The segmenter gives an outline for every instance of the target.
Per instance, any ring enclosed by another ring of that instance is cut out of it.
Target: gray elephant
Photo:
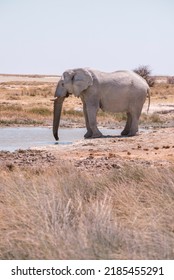
[[[146,81],[142,77],[131,71],[118,71],[110,73],[106,73],[86,68],[80,68],[78,69],[73,69],[65,71],[58,83],[55,94],[54,103],[53,135],[57,141],[58,139],[58,130],[63,101],[67,97],[71,94],[75,95],[76,97],[80,97],[83,103],[83,110],[86,124],[87,132],[84,136],[86,138],[94,138],[101,137],[102,133],[98,129],[96,120],[97,112],[100,108],[105,111],[116,113],[119,112],[127,112],[127,121],[124,129],[120,135],[133,136],[137,133],[139,120],[143,105],[148,93],[149,101],[148,109],[150,104],[150,96],[149,87]]]

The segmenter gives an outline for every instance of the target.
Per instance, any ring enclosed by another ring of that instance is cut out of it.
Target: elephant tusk
[[[53,97],[55,98],[50,99],[50,101],[55,101],[59,98],[57,97]]]

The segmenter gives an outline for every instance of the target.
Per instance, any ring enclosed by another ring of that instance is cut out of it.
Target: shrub
[[[155,81],[154,77],[150,76],[151,75],[151,71],[148,65],[140,65],[139,67],[134,69],[133,71],[145,79],[150,87],[153,87],[155,83]]]

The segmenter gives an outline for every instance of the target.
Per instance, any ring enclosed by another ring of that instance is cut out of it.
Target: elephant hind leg
[[[132,120],[131,122],[131,125],[129,133],[126,135],[130,137],[131,136],[135,136],[138,131],[139,118],[141,113],[142,112],[136,114],[132,114],[131,116]]]
[[[130,113],[127,113],[127,119],[126,124],[124,129],[121,133],[122,136],[125,136],[129,134],[131,127],[132,121],[132,117]]]
[[[124,129],[121,134],[122,135],[131,136],[135,136],[138,131],[139,118],[140,118],[141,113],[143,105],[143,103],[139,105],[136,109],[137,110],[131,110],[131,111],[127,113],[127,121]]]
[[[134,124],[131,128],[128,134],[127,135],[128,137],[135,136],[138,131],[138,122],[136,121],[134,121]]]

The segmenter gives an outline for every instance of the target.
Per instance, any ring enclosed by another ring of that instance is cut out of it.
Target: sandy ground
[[[57,82],[57,81],[59,78],[59,76],[52,76],[36,75],[5,75],[6,74],[2,75],[0,73],[0,83],[17,82],[46,82],[44,83],[49,82],[49,83],[52,82]]]
[[[140,164],[154,166],[160,166],[165,165],[174,164],[174,128],[164,128],[166,129],[161,129],[144,132],[142,132],[138,135],[134,137],[121,137],[117,136],[113,137],[107,137],[96,139],[84,140],[78,141],[72,145],[68,145],[65,147],[59,146],[57,145],[53,147],[46,147],[44,151],[50,151],[56,158],[65,160],[65,159],[73,163],[76,167],[82,169],[80,170],[86,169],[95,173],[97,169],[99,172],[104,171],[113,168],[120,168],[123,163],[134,164]]]

